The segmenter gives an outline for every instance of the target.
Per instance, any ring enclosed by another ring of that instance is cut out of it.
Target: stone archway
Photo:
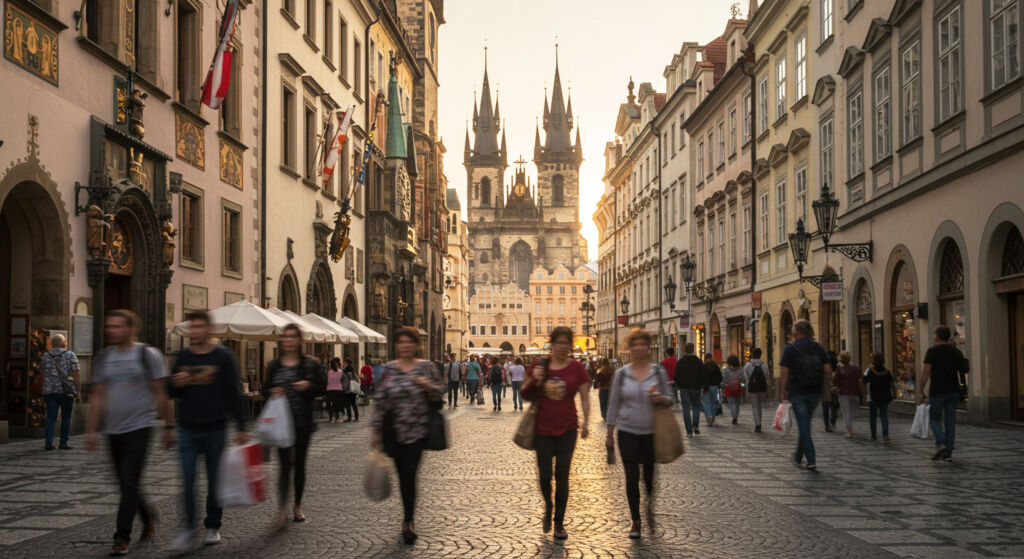
[[[337,300],[334,287],[334,280],[326,260],[317,259],[313,265],[307,285],[306,296],[306,314],[311,312],[332,320],[337,317]]]
[[[111,250],[112,263],[108,275],[103,283],[104,309],[111,310],[117,306],[131,309],[140,317],[139,337],[141,341],[160,347],[164,342],[164,311],[165,291],[160,285],[162,239],[158,230],[156,213],[145,191],[137,187],[131,187],[120,196],[113,210],[114,220],[114,232]],[[121,262],[128,262],[127,276],[121,266]],[[115,305],[115,301],[122,303]]]
[[[350,319],[356,322],[360,322],[359,311],[354,289],[350,283],[347,287],[342,306],[342,316]],[[343,352],[344,356],[350,358],[357,368],[359,364],[359,343],[349,343],[343,345]]]
[[[289,263],[280,274],[277,303],[277,308],[284,310],[290,311],[297,314],[301,314],[301,298],[299,291],[298,282],[293,268]]]

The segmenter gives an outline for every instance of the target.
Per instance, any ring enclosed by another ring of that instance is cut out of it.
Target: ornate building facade
[[[449,212],[446,225],[447,244],[444,271],[445,294],[443,304],[445,331],[446,329],[445,351],[456,355],[457,359],[463,360],[468,356],[466,335],[469,327],[469,305],[468,282],[469,278],[468,255],[467,224],[461,218],[461,206],[456,190],[450,187],[447,191],[447,205]]]
[[[529,327],[531,316],[531,295],[511,282],[502,285],[484,284],[470,297],[469,304],[470,321],[467,348],[469,353],[494,354],[500,353],[513,354],[524,354],[530,343]]]
[[[574,268],[587,261],[587,244],[580,233],[579,210],[579,167],[583,160],[578,127],[574,144],[570,137],[574,127],[571,100],[565,101],[556,60],[553,92],[550,105],[545,97],[543,120],[545,140],[542,144],[539,127],[535,134],[534,163],[539,171],[536,185],[528,181],[524,162],[520,157],[511,181],[506,180],[508,157],[504,132],[500,130],[501,118],[497,99],[492,103],[488,74],[486,64],[479,107],[474,104],[472,148],[468,129],[466,134],[464,164],[467,171],[468,226],[470,249],[470,294],[488,283],[498,285],[513,283],[523,290],[528,289],[531,271],[538,266],[552,268],[560,264]]]

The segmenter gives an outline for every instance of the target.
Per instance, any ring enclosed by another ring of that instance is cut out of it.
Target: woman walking
[[[838,393],[838,397],[844,420],[844,425],[847,431],[846,438],[851,438],[853,433],[853,411],[860,402],[860,381],[861,373],[858,367],[851,364],[851,355],[849,351],[842,351],[839,355],[839,364],[833,375],[833,381]]]
[[[359,382],[356,376],[353,364],[351,358],[346,357],[344,361],[343,373],[344,405],[347,419],[343,422],[348,423],[353,421],[353,414],[355,423],[359,421],[359,411],[357,401],[358,391],[352,391],[352,382]]]
[[[632,521],[629,537],[634,540],[641,537],[640,494],[639,486],[641,465],[647,497],[647,518],[648,528],[653,534],[654,528],[653,505],[654,461],[653,420],[655,407],[672,406],[672,399],[668,395],[669,385],[666,373],[663,368],[650,362],[650,348],[653,338],[646,330],[638,328],[630,332],[625,339],[630,355],[630,363],[616,371],[611,386],[610,403],[608,408],[606,447],[610,450],[614,449],[614,435],[617,426],[619,449],[626,480],[626,493]]]
[[[722,384],[732,418],[732,425],[738,424],[738,418],[744,392],[745,376],[738,357],[738,356],[731,354],[727,357],[726,366],[722,368]]]
[[[429,411],[431,407],[441,408],[443,385],[436,368],[431,362],[415,358],[421,340],[419,334],[414,328],[403,327],[396,330],[392,338],[392,342],[396,359],[384,365],[381,378],[375,390],[375,403],[372,421],[374,447],[383,450],[393,458],[398,476],[403,508],[402,538],[405,543],[411,545],[417,540],[414,523],[416,497],[416,476],[428,431]]]
[[[549,360],[537,360],[530,367],[528,380],[524,382],[521,391],[524,399],[537,402],[535,447],[539,473],[539,484],[545,504],[545,511],[542,523],[544,534],[551,530],[553,512],[554,534],[555,539],[565,540],[568,536],[564,526],[564,520],[569,488],[569,472],[577,438],[577,429],[581,438],[587,438],[589,433],[590,400],[588,396],[589,382],[584,366],[570,357],[573,339],[573,332],[568,327],[560,326],[554,329],[550,336],[551,355]],[[580,426],[575,404],[575,395],[580,394],[584,420]],[[552,503],[552,462],[554,458],[555,495]]]
[[[343,410],[344,395],[343,377],[344,375],[340,359],[333,358],[327,371],[326,395],[328,414],[329,418],[327,423],[337,423],[340,419],[341,414]]]
[[[509,381],[511,386],[514,409],[522,409],[523,405],[522,399],[520,391],[525,375],[525,370],[522,358],[517,357],[514,362],[509,371]]]
[[[719,398],[719,390],[722,383],[722,372],[714,359],[713,354],[707,353],[704,360],[705,382],[703,397],[706,419],[708,426],[713,426],[720,405]]]
[[[466,378],[467,391],[471,406],[475,404],[478,389],[479,389],[482,372],[481,366],[477,361],[477,356],[473,355],[467,365]]]
[[[593,384],[598,391],[600,412],[603,420],[607,420],[607,415],[609,404],[611,382],[614,372],[608,358],[601,358],[595,374]]]
[[[314,396],[324,392],[326,380],[316,360],[302,353],[302,332],[296,324],[289,324],[284,327],[279,340],[279,357],[268,365],[268,387],[271,396],[287,396],[295,432],[295,444],[288,448],[278,448],[280,467],[278,486],[279,510],[278,518],[272,526],[274,532],[287,526],[289,486],[293,476],[295,496],[292,511],[294,523],[306,521],[301,509],[306,475],[306,462],[314,424],[313,413]]]
[[[501,365],[499,365],[499,359],[493,356],[490,360],[490,366],[488,370],[487,378],[492,394],[492,411],[501,411],[502,392],[505,379],[505,374]]]
[[[865,371],[863,378],[864,383],[868,386],[871,440],[877,440],[876,418],[880,415],[882,427],[883,441],[889,442],[888,427],[888,406],[893,397],[893,374],[884,367],[884,357],[880,352],[872,355],[872,366]]]

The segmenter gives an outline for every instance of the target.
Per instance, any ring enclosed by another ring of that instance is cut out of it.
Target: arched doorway
[[[780,343],[780,349],[793,340],[792,332],[792,328],[795,321],[791,308],[786,308],[784,307],[781,312],[780,317],[780,329],[779,333]]]
[[[0,263],[4,264],[0,269],[0,373],[0,414],[5,415],[12,427],[42,427],[45,416],[45,407],[40,394],[30,394],[29,364],[35,357],[31,341],[32,331],[68,330],[69,301],[70,253],[68,238],[68,218],[47,188],[34,181],[23,181],[4,192],[4,185],[0,183]]]
[[[519,347],[518,351],[519,355],[524,355],[526,351],[526,347],[525,344],[520,344]]]
[[[318,259],[314,262],[307,285],[306,296],[306,313],[313,313],[332,320],[337,317],[337,300],[335,295],[333,278],[329,268],[325,261]],[[331,344],[313,344],[313,355],[318,356],[334,353]]]
[[[514,348],[510,342],[506,341],[503,341],[500,346],[503,352],[513,353],[514,352]]]
[[[917,285],[913,268],[907,261],[899,260],[896,264],[891,275],[890,294],[890,309],[892,320],[893,349],[891,359],[898,389],[898,397],[902,399],[912,399],[916,394],[916,370],[917,336],[914,312],[917,300]]]
[[[939,259],[937,300],[939,308],[939,323],[947,326],[952,330],[952,343],[966,355],[970,355],[967,345],[967,315],[965,299],[963,259],[957,242],[950,238],[942,240]],[[962,401],[957,405],[962,409],[966,409],[966,401]],[[961,380],[966,386],[968,380],[965,374]]]
[[[867,281],[862,279],[858,283],[855,289],[855,302],[858,346],[857,351],[858,367],[865,370],[871,362],[871,356],[874,352],[880,350],[873,347],[873,299],[870,286]]]
[[[709,326],[710,330],[708,344],[708,352],[712,353],[716,362],[721,363],[722,361],[722,352],[721,325],[717,314],[713,313],[709,320]]]
[[[357,322],[360,322],[357,302],[354,292],[350,291],[345,296],[342,311],[343,316]],[[351,359],[356,368],[359,368],[359,343],[349,343],[343,345],[343,355]],[[352,289],[350,284],[349,290]]]
[[[277,307],[282,310],[290,311],[297,314],[301,314],[301,300],[297,280],[290,266],[280,275],[280,283],[278,291],[278,300]]]
[[[510,272],[510,280],[525,292],[528,292],[530,275],[534,267],[532,252],[529,245],[524,240],[519,240],[509,248]]]
[[[158,347],[165,343],[164,320],[165,285],[159,285],[161,260],[162,238],[159,234],[157,218],[152,204],[146,191],[138,187],[129,187],[121,195],[114,207],[109,251],[110,265],[107,276],[103,283],[103,305],[106,310],[125,308],[134,311],[140,318],[139,340]]]
[[[1019,228],[1011,225],[1007,231],[1003,245],[999,281],[996,285],[996,293],[1005,294],[1007,304],[1008,332],[1010,363],[1010,416],[1018,420],[1024,420],[1024,280],[1024,239]]]

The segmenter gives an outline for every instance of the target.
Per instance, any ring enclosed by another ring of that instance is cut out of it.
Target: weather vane
[[[730,8],[730,12],[731,18],[735,19],[739,18],[741,12],[740,7],[740,3],[737,2],[732,4]]]

